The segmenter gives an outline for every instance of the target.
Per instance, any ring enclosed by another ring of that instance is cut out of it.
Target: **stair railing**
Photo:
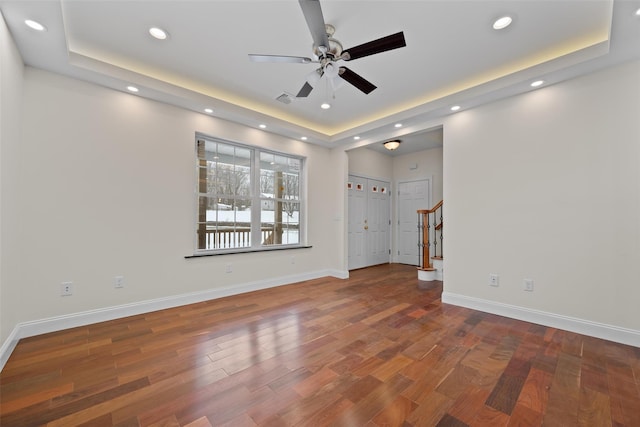
[[[442,258],[443,240],[443,199],[430,209],[422,210],[417,210],[418,218],[418,226],[419,268],[423,270],[432,270],[431,258]]]

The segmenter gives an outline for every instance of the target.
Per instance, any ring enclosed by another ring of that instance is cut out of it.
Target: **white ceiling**
[[[144,0],[132,1],[62,0],[29,1],[0,0],[0,7],[23,58],[28,65],[76,77],[122,91],[131,83],[141,88],[138,95],[201,112],[208,106],[215,110],[212,115],[256,127],[263,122],[268,130],[295,139],[306,136],[309,142],[329,146],[342,145],[348,148],[381,142],[394,137],[405,138],[407,150],[414,133],[424,134],[427,123],[452,112],[448,109],[455,103],[465,109],[532,89],[528,83],[541,77],[547,85],[640,56],[640,17],[635,14],[640,5],[639,0],[469,1],[356,1],[325,0],[321,2],[325,21],[337,27],[334,37],[342,42],[344,49],[403,30],[407,47],[355,60],[344,64],[379,87],[367,96],[347,83],[333,94],[323,82],[308,98],[300,98],[287,105],[274,99],[284,92],[296,94],[316,64],[265,63],[249,62],[248,53],[312,57],[312,38],[297,0],[270,1],[266,0]],[[515,22],[503,31],[492,30],[494,19],[509,14]],[[166,41],[155,40],[147,33],[150,26],[159,26],[170,33]],[[37,33],[23,24],[28,17],[45,25],[48,31]],[[333,108],[323,111],[318,105],[329,98]],[[402,129],[392,126],[402,121]]]

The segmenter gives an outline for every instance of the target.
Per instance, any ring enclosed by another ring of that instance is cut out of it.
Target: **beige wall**
[[[638,304],[640,300],[640,113],[640,62],[633,62],[453,115],[444,123],[444,196],[446,204],[445,292],[640,331]],[[521,289],[524,277],[535,280],[535,291],[529,294]],[[487,286],[489,273],[500,274],[500,287]]]
[[[391,182],[393,175],[393,161],[392,157],[378,153],[378,152],[363,147],[347,152],[348,156],[348,162],[349,174]]]
[[[23,107],[23,140],[3,142],[12,152],[12,162],[19,166],[14,170],[10,190],[16,194],[16,201],[9,208],[6,226],[17,231],[2,271],[9,283],[18,284],[19,290],[6,307],[10,330],[16,323],[200,291],[229,287],[316,271],[344,269],[334,255],[343,246],[340,198],[336,196],[344,186],[325,167],[333,160],[341,161],[330,150],[217,119],[28,67],[25,72]],[[308,242],[314,248],[306,249],[184,259],[193,252],[195,169],[194,136],[197,132],[307,157]],[[72,297],[59,297],[61,281],[73,281],[75,289]],[[116,274],[125,276],[125,288],[114,290],[113,281]],[[227,262],[233,265],[233,273],[224,273]]]
[[[346,220],[348,201],[346,188],[349,170],[349,159],[347,153],[338,147],[331,150],[331,161],[330,176],[327,178],[333,190],[333,210],[331,218],[334,224],[333,234],[330,239],[335,243],[332,252],[332,264],[337,271],[343,272],[343,276],[337,275],[339,277],[348,278],[348,267],[347,263],[348,255],[348,239],[346,238],[348,231],[348,225]]]
[[[16,196],[16,190],[12,185],[14,172],[18,166],[13,160],[13,150],[20,139],[23,75],[24,67],[19,53],[0,14],[0,345],[5,342],[17,320],[17,312],[13,309],[19,298],[19,283],[13,278],[8,276],[8,266],[11,243],[15,240],[16,230],[9,225],[12,218],[11,209]]]

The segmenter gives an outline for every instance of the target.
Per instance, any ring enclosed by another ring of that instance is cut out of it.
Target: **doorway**
[[[398,183],[398,242],[397,263],[413,265],[420,265],[418,242],[418,223],[417,210],[431,208],[431,179],[422,179],[424,180],[407,181]]]
[[[348,269],[351,270],[390,262],[390,186],[389,182],[349,175],[347,187],[348,197],[348,243],[349,247],[348,258]]]

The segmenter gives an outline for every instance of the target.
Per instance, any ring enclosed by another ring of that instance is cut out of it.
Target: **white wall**
[[[633,62],[453,115],[445,122],[444,159],[444,192],[447,228],[445,251],[445,296],[461,296],[556,314],[640,332],[639,300],[640,294],[640,62]],[[535,279],[535,291],[529,294],[521,289],[523,278]],[[487,286],[489,272],[500,274],[500,287]]]
[[[378,152],[362,147],[348,152],[348,164],[349,174],[391,182],[393,175],[393,161],[392,157],[378,153]]]
[[[336,244],[332,251],[332,260],[331,264],[339,272],[343,274],[335,273],[335,277],[348,278],[348,267],[347,263],[348,259],[348,221],[346,220],[348,201],[348,195],[346,189],[349,171],[349,159],[347,154],[342,148],[333,148],[331,151],[330,176],[326,178],[333,190],[333,202],[334,210],[331,219],[334,223],[335,227],[331,238]]]
[[[330,150],[231,123],[47,72],[27,67],[25,71],[23,107],[23,141],[9,141],[13,163],[17,165],[11,184],[17,200],[8,209],[7,225],[17,233],[3,267],[6,279],[20,289],[6,306],[12,323],[29,321],[193,292],[232,287],[272,279],[342,269],[333,255],[342,244],[337,230],[342,224],[334,219],[340,210],[338,192],[343,191],[326,166],[333,159]],[[214,136],[307,157],[308,242],[314,248],[184,259],[193,253],[195,167],[194,137],[196,131]],[[61,281],[74,281],[74,296],[59,297]],[[113,281],[116,274],[125,276],[125,288],[114,290]],[[233,273],[224,273],[227,262],[233,265]]]
[[[23,76],[24,66],[20,55],[6,26],[4,19],[0,13],[0,237],[0,346],[7,339],[16,321],[16,312],[12,309],[18,298],[18,287],[8,275],[7,255],[11,249],[11,243],[15,238],[16,230],[9,226],[8,220],[12,217],[10,212],[16,192],[12,186],[13,174],[17,167],[12,158],[14,148],[20,139],[21,127],[21,115]]]

